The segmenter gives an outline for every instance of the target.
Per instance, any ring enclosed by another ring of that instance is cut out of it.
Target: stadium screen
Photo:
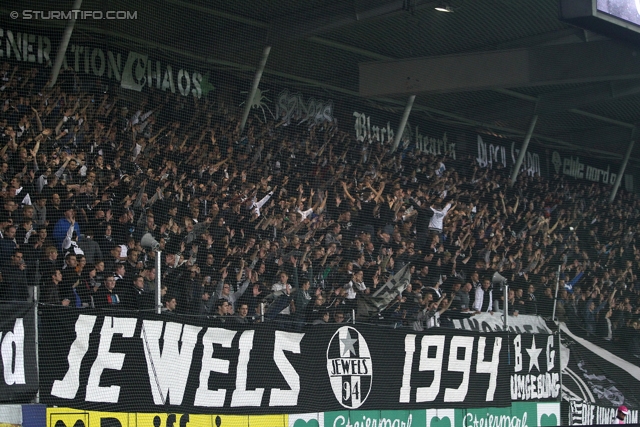
[[[613,38],[636,42],[640,42],[640,0],[560,0],[560,19],[566,22],[597,33]]]
[[[597,11],[610,15],[626,22],[632,23],[639,27],[640,23],[640,0],[596,0]]]

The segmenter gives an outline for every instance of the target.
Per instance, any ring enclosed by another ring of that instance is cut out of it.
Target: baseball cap
[[[622,405],[618,407],[618,411],[624,414],[625,415],[629,414],[628,413],[628,410],[626,406]]]

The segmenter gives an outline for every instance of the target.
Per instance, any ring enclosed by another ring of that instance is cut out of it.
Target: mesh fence
[[[272,34],[265,20],[241,18],[242,12],[197,3],[108,1],[82,3],[55,85],[48,85],[72,7],[68,4],[56,11],[32,1],[3,7],[0,33],[2,196],[0,255],[2,301],[38,301],[44,310],[49,367],[44,382],[51,404],[109,411],[111,401],[91,366],[117,370],[122,361],[101,347],[105,333],[146,339],[132,351],[137,364],[119,373],[146,372],[157,384],[129,384],[117,410],[145,412],[132,402],[138,392],[147,393],[144,405],[195,412],[177,396],[187,383],[190,402],[216,401],[223,404],[195,405],[201,410],[224,407],[227,412],[258,413],[263,398],[249,392],[268,386],[271,399],[290,412],[301,412],[284,391],[295,390],[301,356],[291,362],[272,356],[261,373],[250,369],[251,387],[225,395],[213,395],[214,385],[198,394],[195,370],[171,376],[172,364],[190,365],[181,355],[190,344],[202,360],[206,338],[248,363],[248,352],[311,354],[315,345],[323,350],[307,361],[322,365],[352,356],[360,372],[338,398],[346,409],[360,407],[368,358],[383,355],[387,339],[398,367],[412,352],[406,333],[424,333],[425,360],[448,361],[448,369],[468,379],[473,360],[473,381],[493,375],[491,363],[516,366],[505,352],[518,350],[514,334],[480,336],[478,331],[453,333],[473,324],[473,313],[508,313],[513,322],[527,314],[532,325],[555,313],[559,319],[638,354],[638,341],[619,340],[638,324],[636,277],[640,257],[635,245],[638,210],[631,177],[625,179],[613,205],[607,200],[619,166],[532,143],[513,187],[509,184],[522,139],[437,119],[416,107],[400,139],[394,142],[405,105],[364,100],[334,82],[357,81],[355,70],[314,61],[314,51],[305,40],[271,52],[268,61],[290,60],[289,70],[267,68],[252,99],[247,100],[256,67]],[[473,383],[471,403],[459,389],[460,378],[454,374],[444,377],[451,390],[437,387],[417,393],[446,408],[490,402],[485,383]],[[546,329],[538,339],[547,353],[540,394],[534,401],[558,401],[551,350],[554,336]],[[495,370],[500,406],[526,391],[525,381]],[[79,397],[56,383],[75,362],[78,380],[96,387]],[[402,402],[424,407],[410,385],[401,401],[375,400],[377,409],[391,409]],[[307,392],[302,408],[323,411],[313,403],[313,368],[304,371]],[[89,358],[67,359],[77,348],[89,348]],[[179,328],[163,326],[156,310],[169,317]],[[388,379],[405,388],[401,369]],[[332,324],[331,331],[313,332],[314,325]],[[467,353],[450,356],[449,348],[466,347]],[[155,304],[158,278],[161,288],[161,308]],[[235,331],[210,337],[207,329]],[[247,102],[250,107],[244,129],[240,126]],[[113,345],[126,354],[126,338]],[[296,341],[296,335],[315,335],[310,341]],[[65,338],[56,351],[55,342],[63,329]],[[525,347],[537,351],[529,335]],[[316,389],[330,396],[326,383]],[[349,61],[364,60],[354,51]],[[236,377],[248,372],[234,366]],[[501,330],[500,320],[488,329]]]

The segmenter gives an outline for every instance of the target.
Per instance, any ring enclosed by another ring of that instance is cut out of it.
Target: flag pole
[[[560,264],[559,266],[558,264],[558,270],[556,278],[556,284],[555,295],[554,300],[552,317],[552,321],[555,321],[556,317],[556,310],[557,302],[559,287],[559,279],[561,268]]]

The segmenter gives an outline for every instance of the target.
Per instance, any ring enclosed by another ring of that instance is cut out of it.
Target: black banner
[[[510,389],[512,401],[559,401],[561,388],[560,369],[560,348],[557,335],[540,333],[527,333],[523,334],[510,335],[512,347],[510,349],[513,360],[511,368]]]
[[[37,393],[38,383],[35,344],[34,309],[33,305],[28,303],[13,303],[9,304],[0,304],[0,359],[2,363],[2,379],[0,383],[0,403],[29,403]]]
[[[238,414],[318,412],[349,409],[402,409],[507,406],[511,404],[510,380],[514,385],[517,400],[538,400],[550,397],[549,380],[544,379],[548,367],[544,356],[549,343],[547,334],[536,335],[539,345],[520,335],[439,329],[426,333],[416,333],[358,324],[311,326],[299,332],[278,331],[272,324],[261,324],[246,330],[228,320],[224,325],[195,320],[183,324],[178,317],[147,315],[136,318],[120,314],[49,307],[42,310],[40,341],[40,399],[45,404],[95,410],[131,412],[162,411],[166,412]]]
[[[568,401],[569,417],[565,422],[572,425],[609,424],[615,416],[618,406],[624,405],[630,410],[624,423],[631,424],[637,423],[639,418],[640,402],[637,392],[640,388],[640,367],[631,354],[625,354],[624,350],[617,348],[606,342],[598,342],[599,345],[576,334],[565,325],[562,325],[563,371],[562,383],[564,399]],[[601,341],[596,338],[590,339]]]

